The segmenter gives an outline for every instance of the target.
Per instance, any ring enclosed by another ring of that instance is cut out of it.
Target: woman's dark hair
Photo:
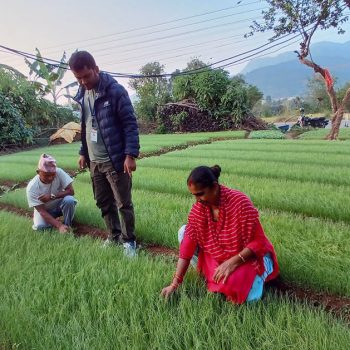
[[[193,169],[190,174],[187,180],[187,185],[194,184],[201,187],[202,188],[211,187],[215,184],[213,183],[218,183],[218,180],[220,176],[221,171],[221,167],[219,165],[215,165],[211,167],[205,166],[200,166]]]
[[[94,58],[89,52],[85,51],[75,51],[71,56],[68,63],[69,63],[70,68],[74,71],[80,71],[84,69],[85,67],[89,69],[93,69],[96,67],[96,63]]]

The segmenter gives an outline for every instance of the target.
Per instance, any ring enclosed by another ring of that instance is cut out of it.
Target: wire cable
[[[294,36],[279,43],[280,40],[290,36],[289,34],[283,36],[278,39],[272,40],[269,42],[252,49],[221,60],[214,62],[203,67],[191,70],[178,73],[176,75],[185,75],[196,74],[205,71],[209,68],[213,67],[221,63],[229,61],[236,58],[250,54],[249,56],[242,58],[242,60],[249,57],[253,57],[258,54],[285,43],[294,39],[295,38],[300,36],[300,33]],[[0,45],[0,48],[21,56],[31,60],[36,60],[43,63],[48,64],[54,67],[59,68],[70,69],[66,63],[63,64],[59,61],[43,57],[39,60],[35,55]],[[104,71],[114,77],[135,78],[145,78],[170,77],[175,75],[173,73],[168,73],[151,75],[147,75],[127,73],[123,73]],[[221,67],[223,67],[231,63],[227,63]],[[269,46],[275,42],[277,43],[271,46]]]
[[[63,46],[78,44],[81,44],[82,42],[86,42],[117,35],[125,34],[137,31],[156,27],[160,26],[190,19],[207,15],[211,14],[225,11],[237,8],[256,4],[261,2],[261,0],[243,4],[238,1],[235,6],[232,6],[217,10],[205,12],[200,14],[185,17],[172,20],[151,25],[147,26],[139,27],[120,32],[104,35],[91,38],[83,40],[70,42],[65,44],[56,45],[54,46],[48,47],[45,49],[57,48]]]

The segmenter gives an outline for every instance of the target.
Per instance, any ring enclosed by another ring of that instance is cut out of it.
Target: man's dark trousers
[[[132,181],[128,173],[120,172],[116,172],[113,167],[112,163],[110,161],[101,163],[91,162],[90,167],[93,189],[97,207],[100,208],[103,217],[109,231],[109,239],[121,243],[133,241],[135,240],[135,218],[131,195]]]

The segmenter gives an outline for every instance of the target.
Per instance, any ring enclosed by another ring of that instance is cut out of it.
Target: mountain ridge
[[[304,65],[299,62],[295,53],[291,51],[272,57],[268,57],[262,58],[252,61],[242,70],[241,74],[244,75],[246,81],[250,84],[256,85],[264,94],[264,96],[270,96],[273,98],[285,98],[298,96],[302,96],[306,93],[308,80],[315,75],[312,69]],[[327,68],[336,80],[337,86],[341,86],[350,80],[350,41],[343,43],[338,43],[326,41],[313,44],[310,48],[311,55],[313,60],[322,67]]]

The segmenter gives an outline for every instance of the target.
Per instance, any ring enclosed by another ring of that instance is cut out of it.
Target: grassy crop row
[[[304,140],[321,140],[326,138],[330,131],[330,129],[316,129],[304,133],[299,136],[298,138]],[[341,140],[350,140],[350,128],[341,128],[339,131],[338,139]]]
[[[215,149],[221,149],[227,151],[240,151],[244,150],[251,151],[280,152],[280,154],[285,154],[289,156],[289,153],[295,154],[300,153],[321,153],[325,155],[331,154],[336,155],[341,154],[350,155],[350,150],[346,143],[338,141],[332,142],[326,142],[318,140],[255,140],[249,139],[247,140],[241,140],[231,141],[229,140],[217,142]],[[206,145],[199,145],[200,149],[212,149],[210,144]]]
[[[254,131],[250,132],[249,137],[251,139],[283,139],[285,138],[285,134],[278,130],[257,130],[259,131]]]
[[[0,254],[2,258],[0,273],[0,347],[6,349],[101,349],[234,349],[301,349],[320,350],[333,349],[346,350],[350,341],[350,334],[346,326],[323,312],[312,310],[308,307],[268,293],[263,302],[235,307],[224,301],[217,295],[207,293],[202,282],[194,273],[190,273],[177,296],[167,303],[159,299],[159,291],[170,280],[174,267],[163,259],[155,259],[141,253],[137,259],[127,260],[119,249],[113,248],[101,249],[99,242],[86,238],[77,240],[71,236],[45,233],[41,234],[31,231],[29,220],[0,211]]]
[[[312,181],[304,182],[293,180],[268,178],[256,176],[243,176],[227,173],[224,168],[221,178],[221,182],[226,185],[240,190],[248,194],[259,208],[264,208],[297,213],[308,216],[329,219],[336,221],[341,221],[350,222],[348,214],[348,209],[350,205],[350,190],[348,186],[343,186],[327,184],[317,184]],[[177,194],[183,196],[188,196],[186,181],[189,172],[184,170],[166,169],[145,167],[139,166],[138,170],[133,179],[134,189],[167,194]],[[79,181],[86,183],[90,181],[89,174],[79,177]],[[161,163],[161,156],[159,160]]]
[[[176,162],[177,160],[185,162],[190,161],[191,158],[200,158],[206,162],[211,160],[207,158],[214,158],[218,164],[223,160],[230,160],[232,165],[234,165],[236,161],[259,161],[279,163],[282,167],[288,164],[298,165],[303,164],[319,167],[330,166],[328,167],[339,168],[346,167],[350,157],[348,154],[336,154],[326,155],[321,152],[309,152],[307,148],[305,147],[304,151],[285,152],[281,152],[277,150],[271,151],[265,151],[263,147],[259,150],[238,149],[232,150],[223,148],[220,141],[220,143],[215,143],[211,149],[204,148],[204,145],[190,148],[186,150],[175,152],[170,152],[163,156],[165,160],[171,158]],[[150,157],[148,161],[153,163],[155,158]]]
[[[277,211],[266,208],[261,210],[262,223],[269,237],[275,246],[281,266],[282,276],[292,282],[324,291],[350,296],[350,278],[346,266],[350,266],[350,225],[343,222],[337,223],[316,217],[306,218],[303,213],[299,214]],[[149,243],[153,243],[178,248],[177,235],[178,228],[187,221],[188,212],[193,202],[193,198],[188,193],[180,194],[161,192],[157,192],[153,190],[135,189],[133,195],[136,214],[136,231],[138,239]],[[104,229],[105,225],[94,202],[88,176],[79,176],[74,185],[79,202],[76,215],[77,221]],[[22,208],[27,208],[24,190],[20,190],[9,193],[0,200]],[[333,272],[337,270],[337,276]]]
[[[232,175],[249,176],[272,179],[296,180],[302,182],[312,182],[337,185],[350,185],[349,167],[345,164],[341,163],[336,167],[324,164],[316,166],[305,162],[292,163],[286,162],[282,164],[280,161],[269,160],[251,159],[247,160],[243,159],[236,159],[234,154],[231,159],[227,153],[225,157],[221,157],[216,151],[196,152],[198,156],[194,157],[192,150],[186,150],[181,152],[181,157],[176,157],[177,152],[163,156],[159,159],[152,157],[142,160],[141,166],[146,167],[162,169],[176,169],[190,171],[195,164],[214,165],[213,161],[219,164],[223,168],[225,172]],[[347,160],[350,163],[350,155]]]
[[[188,143],[193,143],[206,141],[212,139],[221,138],[244,139],[246,132],[241,130],[237,131],[210,132],[196,133],[181,134],[159,135],[140,135],[141,152],[145,153],[150,152],[157,151],[163,148],[168,147],[173,147],[177,145],[184,145]]]
[[[80,143],[74,143],[72,144],[59,145],[44,147],[2,156],[0,156],[0,181],[10,180],[19,182],[28,180],[35,175],[35,172],[39,158],[42,153],[47,153],[53,156],[57,161],[58,166],[64,169],[75,170],[78,168],[78,152],[80,148]],[[235,139],[244,138],[245,131],[226,131],[228,132],[205,133],[183,134],[161,135],[140,135],[141,152],[145,153],[158,151],[164,148],[188,144],[186,143],[207,141],[214,138],[233,138]]]
[[[221,182],[231,187],[240,189],[251,197],[254,203],[262,212],[262,216],[269,236],[276,245],[282,267],[282,274],[289,280],[319,289],[350,296],[350,283],[348,274],[344,267],[350,265],[349,257],[349,226],[350,188],[344,182],[347,177],[343,167],[339,164],[332,173],[329,166],[310,165],[302,163],[292,166],[279,167],[275,162],[241,162],[241,166],[237,168],[238,162],[231,162],[229,158],[217,158],[235,153],[235,146],[247,147],[244,141],[219,142],[209,145],[203,145],[157,157],[139,160],[138,169],[133,178],[134,188],[133,193],[137,219],[137,236],[144,241],[177,247],[176,230],[184,223],[193,200],[187,190],[186,179],[191,168],[200,164],[209,164],[219,163],[223,168]],[[93,201],[89,173],[78,175],[74,185],[79,202],[76,219],[80,222],[103,228],[104,224]],[[24,190],[19,190],[5,196],[0,200],[21,207],[27,208]],[[260,149],[276,147],[276,142],[261,142]],[[320,142],[309,141],[311,149]],[[309,154],[307,144],[304,142],[304,153]],[[345,148],[346,144],[335,144],[336,148]],[[201,158],[189,157],[193,152]],[[261,152],[252,149],[251,154]],[[339,274],[340,278],[334,275],[334,270]],[[310,236],[310,240],[304,241],[306,236]],[[342,157],[348,157],[345,150]],[[319,184],[316,179],[326,182]],[[287,145],[292,148],[296,143]],[[252,164],[256,164],[255,172]],[[256,146],[255,140],[251,145]]]
[[[312,181],[308,182],[303,182],[291,180],[267,178],[261,178],[258,176],[243,176],[225,173],[225,169],[223,169],[223,173],[220,179],[223,184],[240,190],[248,194],[258,208],[265,208],[296,213],[303,215],[328,219],[336,221],[344,221],[350,223],[349,211],[350,205],[350,188],[347,186],[341,186],[326,184],[319,184]],[[134,188],[164,193],[187,195],[186,179],[189,171],[164,169],[146,168],[139,167],[138,175],[134,177]]]

